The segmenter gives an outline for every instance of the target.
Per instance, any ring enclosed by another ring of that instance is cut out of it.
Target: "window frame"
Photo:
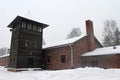
[[[27,24],[25,23],[27,22],[22,22],[21,27],[26,29]]]
[[[65,55],[61,55],[61,63],[65,63],[66,61],[66,56]]]
[[[32,28],[32,24],[28,23],[27,28],[27,29],[31,30]]]
[[[38,32],[42,32],[42,28],[40,27],[38,27]]]
[[[37,26],[35,25],[33,25],[33,31],[37,31]]]

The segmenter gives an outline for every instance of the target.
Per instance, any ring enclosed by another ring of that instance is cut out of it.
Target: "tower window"
[[[42,30],[39,26],[38,28],[38,32],[42,32]]]
[[[26,28],[26,23],[24,22],[23,21],[21,27],[24,28]]]
[[[20,25],[18,24],[16,24],[16,30],[20,28]]]
[[[32,28],[32,24],[28,24],[27,26],[28,27],[26,28],[31,30]]]
[[[33,25],[33,30],[36,31],[37,31],[37,26],[35,25]]]
[[[61,55],[61,63],[65,63],[66,58],[65,55]]]

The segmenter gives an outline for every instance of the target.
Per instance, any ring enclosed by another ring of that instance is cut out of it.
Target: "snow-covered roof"
[[[45,45],[43,45],[43,49],[48,48],[54,47],[62,45],[71,44],[80,39],[84,37],[85,35],[86,34],[76,37],[68,39],[61,41],[56,42],[47,44]]]
[[[101,55],[105,55],[116,54],[120,54],[120,46],[116,46],[116,49],[113,49],[113,46],[109,47],[107,47],[99,48],[95,49],[94,51],[88,52],[82,55],[83,56],[92,56]]]
[[[49,26],[49,25],[36,21],[32,18],[31,17],[27,17],[17,16],[8,26],[8,27],[12,28],[16,27],[12,25],[14,25],[18,22],[16,21],[26,20],[33,23],[33,22],[39,26],[43,26],[41,27],[44,28],[48,26]]]
[[[0,58],[9,56],[11,54],[6,54],[1,56],[0,57]]]

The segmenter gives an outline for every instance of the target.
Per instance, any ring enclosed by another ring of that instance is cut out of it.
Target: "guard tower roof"
[[[37,26],[42,26],[42,28],[44,28],[48,26],[49,26],[49,25],[35,21],[24,17],[18,16],[6,27],[14,28],[14,27],[18,22],[23,21],[30,22],[28,23],[39,25]]]

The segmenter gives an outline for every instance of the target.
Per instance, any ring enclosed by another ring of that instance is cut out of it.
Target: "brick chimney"
[[[93,50],[96,48],[94,36],[93,23],[91,20],[87,20],[86,23],[86,31],[88,38],[88,51],[92,51]]]

